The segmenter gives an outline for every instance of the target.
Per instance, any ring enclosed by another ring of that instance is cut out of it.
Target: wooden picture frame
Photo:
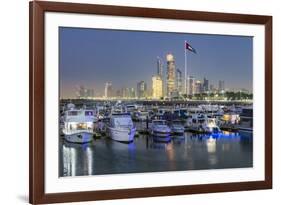
[[[29,199],[32,204],[85,201],[92,200],[103,200],[142,197],[206,193],[264,189],[272,189],[272,17],[268,16],[233,14],[207,12],[143,8],[97,5],[88,4],[66,3],[36,1],[32,1],[29,6],[30,12],[30,33],[29,38],[30,52],[29,57],[30,66],[29,83],[30,100],[29,109],[30,121],[29,156]],[[45,183],[44,179],[45,173],[44,155],[45,157],[44,136],[45,127],[44,122],[45,91],[44,66],[45,61],[44,56],[44,51],[45,47],[44,40],[44,18],[45,12],[60,12],[84,14],[95,14],[116,16],[152,18],[203,21],[215,22],[238,23],[265,25],[265,48],[264,52],[265,58],[265,131],[265,142],[264,146],[265,152],[265,181],[257,181],[190,185],[172,186],[128,189],[108,190],[45,194]]]

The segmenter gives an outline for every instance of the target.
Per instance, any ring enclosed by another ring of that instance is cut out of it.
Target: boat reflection
[[[210,153],[215,153],[216,151],[216,139],[212,137],[208,137],[210,138],[206,140],[207,152]]]
[[[84,144],[77,144],[69,143],[61,139],[60,160],[60,176],[79,176],[104,174],[133,173],[163,171],[193,170],[208,169],[229,168],[248,167],[252,167],[252,140],[246,140],[237,133],[224,132],[215,134],[197,134],[185,133],[181,136],[178,135],[172,136],[167,141],[163,141],[163,137],[159,140],[157,137],[149,135],[140,135],[134,139],[133,143],[121,143],[105,137],[96,140],[92,143]]]
[[[63,165],[63,173],[61,173],[61,175],[66,176],[89,175],[93,175],[93,148],[90,143],[86,144],[79,144],[69,143],[65,141],[66,142],[62,145]]]

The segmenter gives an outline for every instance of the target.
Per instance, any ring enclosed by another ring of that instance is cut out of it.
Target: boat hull
[[[183,135],[185,130],[184,128],[180,129],[172,128],[171,131],[173,134],[178,135]]]
[[[240,128],[239,127],[238,132],[241,136],[248,137],[252,137],[253,135],[253,130],[251,129],[244,128]]]
[[[151,134],[152,135],[158,137],[169,137],[171,134],[171,132],[165,132],[153,131],[152,129]]]
[[[108,127],[108,133],[110,138],[116,141],[123,142],[132,142],[134,139],[134,137],[136,133],[136,128],[133,128],[129,130],[130,129],[125,129],[123,130],[110,127]]]
[[[64,133],[64,137],[66,141],[74,143],[88,143],[92,141],[93,139],[93,133],[87,132],[78,132],[80,133],[76,133],[70,134]]]

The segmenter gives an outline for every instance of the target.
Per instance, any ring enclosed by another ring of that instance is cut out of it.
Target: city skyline
[[[152,90],[152,76],[159,75],[159,70],[163,73],[166,78],[168,70],[166,56],[169,52],[174,56],[172,68],[178,72],[184,73],[184,40],[187,40],[198,51],[197,55],[187,54],[187,70],[189,74],[202,82],[206,83],[204,79],[208,80],[208,84],[218,88],[220,81],[226,82],[227,88],[232,89],[246,89],[252,91],[252,37],[228,36],[193,34],[183,34],[152,32],[130,31],[69,28],[60,28],[60,90],[61,98],[75,98],[75,87],[81,85],[94,90],[95,95],[104,96],[105,84],[110,82],[115,92],[124,88],[132,88],[136,89],[139,82],[144,81],[148,90]],[[161,66],[159,66],[159,59],[161,59]],[[207,51],[216,50],[209,53]]]

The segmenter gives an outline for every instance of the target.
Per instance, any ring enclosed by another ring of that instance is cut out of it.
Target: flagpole
[[[187,95],[188,94],[187,89],[187,66],[186,59],[187,61],[186,52],[186,39],[184,45],[184,49],[185,53],[184,51],[185,59],[185,94]]]

